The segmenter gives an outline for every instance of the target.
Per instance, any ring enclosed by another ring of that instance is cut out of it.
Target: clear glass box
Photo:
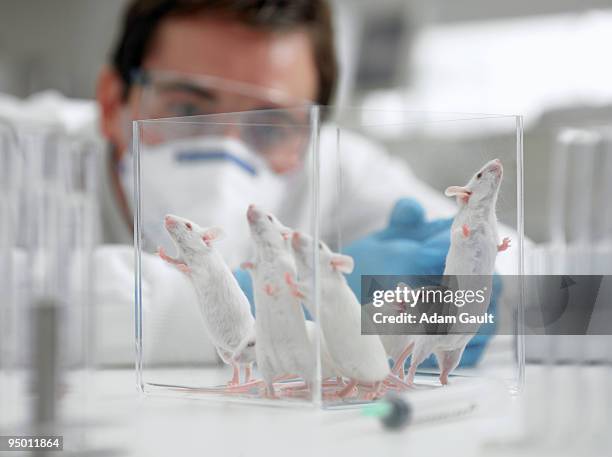
[[[333,407],[360,404],[380,397],[387,390],[400,389],[403,384],[360,384],[340,397],[336,394],[351,381],[338,372],[326,343],[322,291],[324,275],[318,243],[323,240],[333,252],[353,256],[354,270],[347,278],[356,302],[360,302],[361,275],[442,275],[450,226],[429,221],[452,217],[457,211],[456,199],[443,196],[445,187],[465,184],[484,164],[497,157],[504,165],[497,207],[500,237],[511,237],[511,248],[497,256],[495,268],[502,285],[495,312],[498,324],[470,342],[449,384],[466,383],[475,378],[503,382],[511,392],[519,392],[523,381],[524,359],[522,330],[523,306],[519,289],[503,286],[505,277],[515,277],[523,273],[522,121],[519,116],[360,110],[344,110],[316,105],[297,108],[135,121],[133,127],[136,272],[136,310],[137,384],[143,392],[247,402]],[[413,384],[418,389],[437,389],[439,371],[430,358],[420,366]],[[260,360],[268,364],[263,370],[255,363],[247,385],[244,381],[249,360]],[[338,271],[348,271],[346,258],[334,257]],[[293,262],[298,248],[309,274]],[[245,312],[247,306],[262,313],[258,322]],[[229,385],[235,380],[233,365],[239,365],[238,385]],[[274,395],[260,380],[271,379]],[[293,254],[293,260],[286,259],[284,249]],[[268,329],[270,337],[256,336]],[[404,214],[398,222],[391,214]],[[379,338],[359,334],[353,338]]]

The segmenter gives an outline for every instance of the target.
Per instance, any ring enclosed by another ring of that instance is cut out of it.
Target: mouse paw
[[[278,399],[280,398],[275,391],[273,387],[264,386],[263,393],[260,392],[260,396],[261,396],[266,399]]]
[[[186,268],[186,264],[184,264],[180,258],[174,258],[168,255],[164,249],[164,248],[160,246],[157,251],[157,255],[163,260],[170,264],[178,266],[184,265]]]
[[[190,274],[191,273],[191,269],[187,265],[183,263],[180,263],[176,265],[178,269],[182,272],[186,274]]]
[[[305,295],[300,291],[298,286],[294,281],[290,273],[286,271],[285,276],[285,281],[288,286],[289,286],[291,293],[294,297],[301,298],[301,299],[305,298]]]
[[[255,264],[253,262],[249,261],[245,261],[240,264],[240,268],[246,270],[252,270],[255,268]]]
[[[463,224],[462,227],[462,233],[465,238],[469,237],[469,236],[471,232],[467,224]]]
[[[351,396],[358,393],[357,383],[358,382],[353,379],[351,379],[348,384],[347,384],[341,389],[336,392],[337,396],[340,398],[344,398],[350,395]]]
[[[165,262],[170,262],[171,259],[170,258],[166,253],[163,247],[159,246],[157,250],[157,254],[161,259],[167,261]]]
[[[380,381],[370,384],[371,385],[365,384],[363,385],[364,391],[359,393],[359,395],[363,400],[368,401],[373,401],[378,399],[383,396],[386,391],[388,390],[388,386],[385,385],[384,381]]]
[[[378,392],[365,392],[363,395],[363,400],[366,401],[373,401],[378,399],[379,397],[379,396]]]
[[[277,293],[277,288],[271,284],[267,283],[269,284],[265,284],[264,289],[265,293],[269,296],[275,296]]]
[[[497,250],[498,252],[502,252],[508,249],[510,246],[511,239],[509,237],[505,237],[500,245],[497,246]]]

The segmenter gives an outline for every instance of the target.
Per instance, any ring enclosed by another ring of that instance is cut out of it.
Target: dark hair
[[[335,88],[337,76],[337,65],[330,8],[327,0],[134,0],[127,8],[120,35],[112,56],[112,63],[124,83],[124,98],[128,94],[134,70],[139,69],[151,46],[157,29],[162,20],[169,17],[180,17],[209,12],[227,15],[253,27],[274,31],[290,31],[302,26],[309,34],[313,47],[318,79],[318,91],[315,100],[321,104],[329,104]]]

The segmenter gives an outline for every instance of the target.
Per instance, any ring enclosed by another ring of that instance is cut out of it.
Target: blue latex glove
[[[388,226],[384,229],[367,236],[347,246],[343,253],[352,256],[356,264],[353,272],[347,276],[347,281],[359,299],[361,295],[361,275],[441,275],[444,269],[445,259],[450,243],[450,227],[453,219],[443,219],[426,222],[424,211],[420,204],[412,199],[399,199],[392,211]]]
[[[251,306],[251,312],[254,317],[256,315],[255,311],[253,290],[252,281],[250,273],[246,270],[242,269],[236,269],[233,273],[238,283],[248,299]]]

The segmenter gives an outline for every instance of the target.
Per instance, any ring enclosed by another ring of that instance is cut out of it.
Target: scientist
[[[101,130],[109,145],[109,156],[103,168],[101,199],[103,243],[131,243],[133,238],[131,120],[302,106],[307,103],[330,104],[338,76],[330,9],[326,0],[136,0],[129,4],[110,63],[100,73],[97,90]],[[145,248],[151,252],[170,241],[163,232],[162,217],[167,211],[192,218],[202,225],[221,225],[230,233],[222,247],[224,256],[235,270],[248,253],[248,235],[243,215],[249,202],[260,203],[289,226],[308,229],[308,171],[304,164],[307,136],[276,135],[245,129],[230,137],[217,132],[198,143],[182,144],[182,151],[150,144],[151,150],[141,153],[142,169],[148,171],[140,183],[148,204],[142,207]],[[320,199],[322,236],[333,244],[334,235],[341,234],[344,250],[355,259],[356,267],[348,282],[358,293],[361,274],[441,274],[448,246],[449,219],[455,210],[454,203],[419,180],[403,162],[387,155],[379,147],[356,135],[342,133],[342,157],[336,151],[336,128],[326,123],[321,130],[321,186]],[[264,113],[266,123],[278,120],[305,125],[302,109]],[[475,338],[463,357],[466,363],[475,363],[487,338]],[[247,292],[249,285],[244,272],[236,272]],[[342,170],[342,189],[338,194],[338,170]],[[159,282],[151,280],[150,287],[161,287]],[[176,285],[166,282],[168,288],[176,291]],[[151,295],[165,296],[163,291]]]

